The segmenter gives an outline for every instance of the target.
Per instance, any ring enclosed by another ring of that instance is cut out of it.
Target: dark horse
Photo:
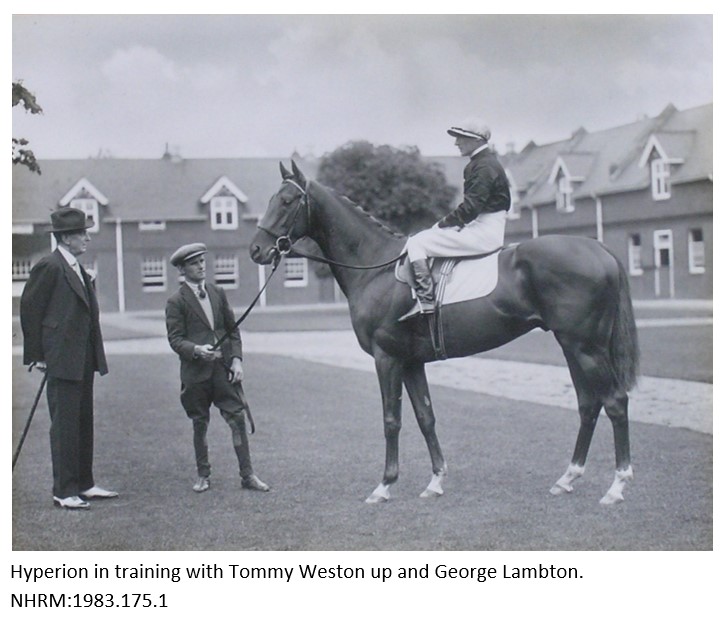
[[[596,240],[571,236],[544,236],[503,249],[499,255],[499,280],[493,292],[485,297],[444,306],[441,311],[447,357],[462,357],[493,349],[539,327],[553,332],[563,350],[576,391],[581,423],[570,466],[550,490],[555,496],[572,490],[572,482],[582,475],[593,432],[602,407],[611,420],[614,433],[616,468],[614,482],[600,503],[611,504],[622,501],[625,484],[633,475],[630,460],[628,410],[628,392],[635,384],[638,361],[637,336],[627,277],[623,266],[613,254]],[[437,437],[424,364],[437,359],[426,319],[420,317],[402,322],[396,320],[410,308],[410,287],[397,281],[388,260],[399,255],[406,240],[344,198],[316,182],[308,181],[293,162],[291,173],[280,163],[283,183],[271,200],[249,250],[256,263],[267,264],[288,252],[294,242],[306,236],[316,242],[348,300],[353,328],[361,348],[374,357],[382,397],[386,456],[383,480],[366,501],[372,503],[389,500],[389,486],[398,479],[398,439],[401,426],[401,396],[404,383],[432,460],[433,478],[421,497],[440,496],[447,467]]]

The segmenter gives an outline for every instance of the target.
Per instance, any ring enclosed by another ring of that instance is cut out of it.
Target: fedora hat
[[[84,230],[93,226],[93,221],[89,220],[85,213],[78,209],[70,207],[64,207],[51,213],[50,217],[52,226],[49,232],[72,232]]]
[[[177,267],[194,258],[207,252],[207,248],[205,244],[201,243],[191,243],[193,244],[188,244],[181,247],[176,250],[171,257],[170,261],[172,265]]]

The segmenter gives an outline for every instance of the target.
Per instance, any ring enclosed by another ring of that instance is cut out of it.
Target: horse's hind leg
[[[574,491],[572,483],[583,475],[587,457],[595,427],[603,404],[598,395],[591,389],[581,363],[580,357],[575,349],[568,347],[564,347],[564,351],[576,392],[579,410],[580,425],[572,459],[565,473],[561,476],[550,490],[552,495],[560,495]]]
[[[423,363],[407,365],[403,372],[403,380],[414,410],[418,424],[427,444],[431,459],[433,475],[429,484],[420,496],[424,498],[437,497],[443,494],[442,482],[447,473],[447,467],[437,436],[435,428],[435,419],[430,398],[429,389]]]
[[[628,395],[623,392],[619,392],[606,399],[604,403],[605,411],[613,426],[616,463],[616,470],[613,483],[604,497],[600,500],[600,504],[609,505],[623,501],[623,491],[626,483],[633,478],[633,471],[631,466],[629,432],[628,407]]]
[[[583,476],[593,433],[603,404],[596,394],[589,390],[585,377],[580,367],[576,361],[568,357],[568,353],[566,350],[566,357],[578,400],[578,414],[580,418],[580,425],[571,463],[561,477],[553,486],[550,491],[553,496],[573,492],[573,482]]]
[[[572,461],[566,472],[550,491],[554,494],[572,490],[571,482],[582,475],[592,436],[601,408],[604,408],[613,425],[616,456],[616,472],[613,484],[601,500],[601,504],[613,504],[623,501],[623,487],[633,476],[630,461],[628,418],[628,397],[625,392],[619,392],[606,354],[602,348],[585,349],[581,342],[567,340],[565,336],[557,335],[557,339],[563,348],[577,393],[581,423]]]

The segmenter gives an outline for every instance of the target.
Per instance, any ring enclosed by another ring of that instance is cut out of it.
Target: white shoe
[[[54,496],[53,498],[54,504],[58,507],[69,509],[90,509],[90,504],[82,499],[78,496],[72,496],[64,498],[59,498]]]
[[[81,492],[80,497],[86,500],[91,499],[107,499],[116,498],[120,495],[117,492],[104,489],[98,486],[94,486],[89,489]]]
[[[210,488],[210,480],[208,476],[203,476],[199,478],[193,486],[193,490],[198,493],[206,491]]]

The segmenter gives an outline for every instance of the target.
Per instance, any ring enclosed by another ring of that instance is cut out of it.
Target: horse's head
[[[270,264],[275,258],[288,253],[293,243],[307,234],[309,202],[307,192],[307,180],[292,159],[292,173],[280,162],[280,169],[283,180],[278,192],[272,196],[266,211],[258,225],[258,229],[250,245],[250,254],[253,261],[260,264]]]

